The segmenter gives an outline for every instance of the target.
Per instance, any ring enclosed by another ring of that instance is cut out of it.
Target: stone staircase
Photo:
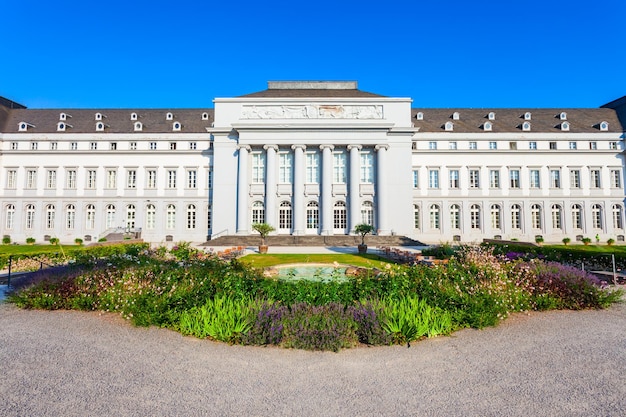
[[[266,238],[266,244],[270,246],[355,246],[359,244],[361,239],[359,235],[334,235],[330,236],[308,235],[301,235],[297,236],[289,235],[273,235]],[[261,244],[261,238],[257,235],[226,235],[210,240],[203,245],[208,246],[257,246]],[[380,246],[428,246],[418,241],[404,236],[373,236],[369,235],[365,237],[365,242],[369,247]]]

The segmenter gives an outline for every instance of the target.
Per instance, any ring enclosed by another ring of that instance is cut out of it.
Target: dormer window
[[[483,126],[484,131],[492,131],[492,123],[490,122],[485,122]]]
[[[422,112],[418,112],[416,115],[416,120],[423,120],[424,116]]]
[[[138,120],[138,116],[137,113],[131,113],[130,118],[131,122],[132,121]]]
[[[174,122],[173,125],[173,131],[179,131],[181,130],[181,126],[180,122]]]
[[[100,122],[99,121],[96,125],[96,131],[103,131],[105,130],[105,126],[104,123]]]
[[[531,120],[531,112],[526,112],[523,117],[525,121],[526,120]]]
[[[531,129],[531,123],[529,122],[524,122],[522,125],[522,130],[525,131],[530,131]]]
[[[445,123],[444,127],[445,131],[453,131],[453,123],[449,121]]]
[[[493,112],[489,112],[487,117],[489,118],[487,119],[492,121],[495,120],[495,113]]]
[[[563,121],[560,126],[562,131],[569,131],[570,129],[570,125],[567,121]]]
[[[96,121],[100,121],[104,119],[107,116],[104,116],[104,115],[100,113],[96,113],[95,115],[95,119]]]
[[[137,122],[135,123],[134,124],[134,131],[142,131],[143,127],[143,126],[141,122]]]
[[[208,113],[204,112],[203,114],[202,112],[202,120],[208,120],[209,118],[209,117]]]
[[[561,112],[559,115],[559,119],[562,120],[567,120],[567,113],[565,112]]]
[[[173,120],[173,114],[171,112],[167,112],[169,113],[166,113],[166,120]]]
[[[57,125],[57,131],[65,131],[68,129],[66,128],[71,128],[72,126],[67,124],[63,122],[59,122]]]
[[[64,113],[60,113],[59,118],[60,121],[66,121],[67,119],[72,117],[71,115]]]
[[[27,131],[29,127],[33,127],[35,126],[31,124],[26,122],[20,122],[18,125],[18,131]]]
[[[460,115],[459,112],[454,112],[452,115],[452,119],[454,120],[458,120],[460,119]]]
[[[599,124],[600,131],[608,131],[609,123],[605,121],[604,121]]]

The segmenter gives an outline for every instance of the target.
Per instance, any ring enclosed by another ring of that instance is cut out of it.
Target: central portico
[[[252,223],[267,222],[276,228],[278,234],[302,235],[307,234],[326,235],[349,234],[356,224],[364,222],[373,225],[378,234],[411,234],[412,197],[406,190],[411,188],[411,138],[416,130],[410,125],[411,100],[407,98],[389,98],[358,90],[356,82],[290,82],[269,82],[267,90],[235,98],[215,98],[215,123],[209,130],[213,140],[213,191],[210,200],[213,216],[213,236],[225,234],[250,234]]]

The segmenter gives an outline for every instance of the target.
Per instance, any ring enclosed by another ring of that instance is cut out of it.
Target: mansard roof
[[[56,133],[59,121],[69,125],[65,132],[74,133],[96,133],[96,123],[100,122],[106,125],[102,133],[135,133],[135,123],[139,121],[142,125],[141,133],[168,133],[173,131],[173,124],[178,121],[181,125],[180,133],[206,133],[206,128],[211,126],[214,120],[214,109],[208,109],[28,109],[9,110],[4,126],[0,125],[0,131],[7,133],[18,132],[19,124],[23,122],[29,124],[29,133]],[[63,122],[60,118],[61,113],[67,114],[67,118]],[[96,113],[103,115],[101,120],[95,120]],[[131,120],[131,114],[137,114],[137,120]],[[172,113],[172,119],[168,121],[166,117],[168,113]],[[202,119],[203,113],[207,113],[207,120]],[[2,107],[0,105],[0,122],[1,122]]]
[[[522,132],[522,123],[529,122],[531,127],[529,133],[554,133],[562,131],[561,127],[563,122],[567,122],[569,126],[568,133],[595,133],[600,132],[600,123],[608,122],[608,132],[622,132],[626,130],[621,124],[615,110],[606,108],[571,108],[567,109],[543,108],[521,108],[517,109],[505,108],[483,109],[453,109],[413,108],[411,112],[412,121],[415,127],[419,128],[419,132],[444,132],[446,122],[452,122],[453,126],[452,132],[467,133],[478,133],[485,132],[485,122],[491,122],[491,131],[486,133]],[[489,113],[495,113],[494,121],[488,118]],[[422,112],[423,120],[418,120],[417,114]],[[530,112],[530,119],[525,120],[524,115]],[[566,119],[562,120],[560,117],[561,113],[565,113]],[[453,118],[453,113],[458,113],[458,119]]]
[[[314,98],[352,98],[375,97],[384,97],[384,96],[359,90],[356,81],[268,81],[268,89],[240,96],[243,98],[305,98],[309,97]]]

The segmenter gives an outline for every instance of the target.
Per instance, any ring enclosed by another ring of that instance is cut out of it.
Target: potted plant
[[[562,241],[564,245],[568,245],[571,241],[572,240],[568,237],[564,237],[562,240]]]
[[[59,241],[59,239],[55,237],[51,238],[50,237],[49,243],[52,245],[58,245]]]
[[[35,242],[35,238],[31,237],[29,237],[26,239],[26,243],[29,245],[33,245]]]
[[[83,244],[83,239],[79,238],[75,238],[74,240],[75,244],[80,246],[81,245]]]
[[[544,240],[543,236],[539,235],[538,234],[535,238],[535,242],[539,245],[541,245],[544,241]]]
[[[584,245],[589,245],[591,242],[592,241],[591,238],[587,237],[583,237],[585,238],[582,238],[582,241]]]
[[[361,223],[361,224],[356,225],[353,231],[361,236],[361,244],[358,245],[358,253],[366,253],[367,251],[367,246],[365,243],[365,236],[373,231],[373,226],[365,223]]]
[[[610,238],[607,240],[607,244],[610,246],[612,246],[615,242],[616,241],[612,238]]]
[[[268,249],[266,242],[266,238],[271,232],[275,230],[275,228],[267,223],[255,223],[252,225],[252,229],[259,233],[261,237],[261,245],[259,245],[259,253],[267,253]]]
[[[11,239],[10,236],[6,235],[5,235],[2,240],[2,243],[5,245],[7,245],[11,243]]]

